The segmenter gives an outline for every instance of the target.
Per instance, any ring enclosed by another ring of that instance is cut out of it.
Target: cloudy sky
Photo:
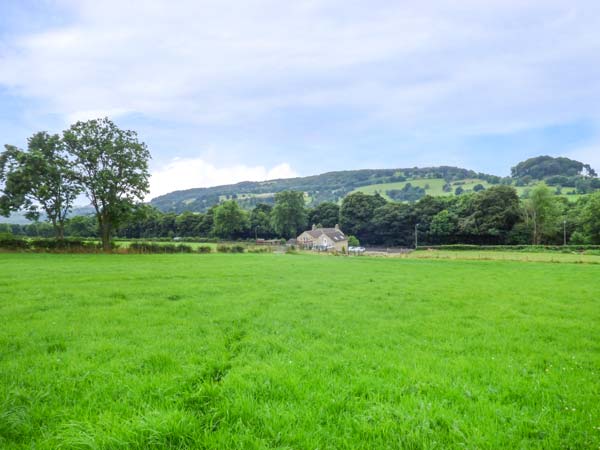
[[[541,154],[562,155],[578,158],[600,170],[600,3],[596,0],[467,0],[411,1],[297,0],[292,2],[263,0],[102,0],[0,0],[0,142],[24,146],[29,135],[40,130],[59,132],[76,120],[109,116],[121,127],[135,129],[152,150],[152,196],[177,189],[316,173],[345,169],[453,165],[503,175],[519,160]]]

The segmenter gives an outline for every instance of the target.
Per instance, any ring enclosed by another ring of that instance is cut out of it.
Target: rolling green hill
[[[242,207],[251,208],[258,203],[273,203],[275,193],[287,190],[304,191],[310,204],[317,204],[326,201],[340,201],[348,194],[363,186],[382,186],[388,184],[402,183],[415,179],[426,179],[437,186],[440,180],[448,179],[454,181],[469,179],[483,179],[490,183],[501,183],[502,177],[475,172],[471,170],[453,167],[443,166],[439,167],[395,169],[383,169],[328,172],[324,174],[297,178],[273,180],[261,182],[244,182],[231,185],[177,191],[153,199],[150,204],[165,212],[193,211],[202,212],[224,200],[235,199]]]
[[[600,180],[591,166],[566,158],[555,158],[548,156],[541,156],[518,163],[513,169],[511,177],[502,177],[449,166],[418,168],[372,169],[330,172],[313,176],[255,182],[245,182],[229,185],[176,191],[153,199],[150,204],[164,212],[180,213],[184,211],[204,212],[214,205],[226,200],[235,199],[243,208],[250,209],[259,203],[273,204],[275,193],[287,190],[301,191],[305,193],[307,203],[312,206],[326,201],[339,202],[348,194],[359,191],[369,194],[378,193],[389,200],[402,201],[414,201],[425,195],[440,196],[456,194],[457,189],[465,193],[473,192],[477,187],[486,189],[495,184],[506,184],[514,186],[521,197],[526,197],[529,190],[542,181],[553,187],[558,194],[574,201],[581,195],[600,189]]]

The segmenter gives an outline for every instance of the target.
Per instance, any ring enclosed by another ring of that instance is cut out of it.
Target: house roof
[[[309,235],[315,239],[324,234],[335,242],[338,242],[346,240],[346,236],[341,230],[334,228],[316,228],[318,229],[310,230],[306,231]]]

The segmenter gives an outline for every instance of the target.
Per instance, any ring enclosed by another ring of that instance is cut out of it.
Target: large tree
[[[596,192],[589,197],[583,209],[581,220],[585,234],[592,244],[600,244],[600,192]]]
[[[104,251],[110,251],[110,243],[113,232],[127,217],[137,201],[141,201],[149,190],[148,162],[150,158],[150,154],[145,144],[139,141],[134,131],[120,129],[109,118],[78,122],[65,131],[63,137],[67,150],[72,156],[76,173],[95,210]]]
[[[370,223],[372,229],[368,239],[370,243],[392,246],[410,246],[414,240],[414,215],[411,206],[406,203],[387,203],[376,209]]]
[[[38,220],[42,212],[47,220],[52,224],[56,238],[63,240],[65,221],[75,199],[81,190],[65,153],[63,143],[59,135],[51,135],[45,132],[40,132],[33,135],[28,141],[28,147],[25,151],[14,146],[6,145],[6,151],[0,154],[0,181],[3,185],[2,193],[0,197],[0,214],[7,215],[14,211],[25,210],[27,219]]]
[[[551,190],[545,184],[541,183],[533,189],[525,203],[525,212],[528,223],[530,223],[532,228],[532,245],[541,245],[543,237],[550,234],[555,231],[559,222],[559,214],[555,198]]]
[[[250,215],[250,225],[251,231],[254,237],[268,238],[273,236],[273,230],[271,224],[271,220],[272,206],[264,203],[260,203],[253,209]]]
[[[248,229],[248,220],[247,213],[241,209],[237,202],[234,200],[230,200],[224,202],[215,209],[214,216],[214,234],[222,238],[226,238],[230,239],[239,237]]]
[[[278,235],[286,238],[295,237],[306,227],[307,217],[303,192],[293,191],[285,191],[275,194],[275,203],[271,215],[271,221],[273,229]]]
[[[496,244],[504,242],[505,238],[519,220],[521,216],[520,203],[518,195],[515,189],[510,186],[499,185],[480,192],[472,197],[470,203],[470,213],[461,222],[461,227],[463,234],[472,236],[478,239],[479,243]]]
[[[342,202],[340,213],[340,221],[343,231],[348,234],[356,236],[362,243],[370,243],[374,241],[372,221],[376,209],[386,204],[386,200],[378,194],[372,195],[368,195],[361,192],[357,192],[346,196]]]
[[[338,204],[331,202],[323,202],[318,205],[309,212],[309,224],[314,224],[319,225],[319,224],[323,227],[333,227],[337,224],[339,224],[339,220],[340,208]]]

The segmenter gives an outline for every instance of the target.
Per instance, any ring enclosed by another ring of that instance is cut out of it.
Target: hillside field
[[[0,448],[74,449],[223,448],[337,449],[420,448],[598,448],[600,444],[600,284],[600,265],[588,264],[383,258],[354,258],[264,254],[222,255],[90,255],[0,254]]]
[[[351,192],[360,192],[371,195],[378,193],[389,201],[393,200],[385,193],[389,190],[399,190],[409,183],[413,186],[424,188],[426,195],[430,195],[435,197],[442,196],[454,196],[454,190],[460,186],[467,192],[471,192],[477,184],[481,184],[487,189],[494,186],[484,180],[476,179],[466,179],[451,183],[452,188],[452,192],[444,192],[443,187],[446,182],[443,178],[423,178],[419,179],[414,179],[401,182],[374,184],[358,187]],[[559,196],[567,198],[570,201],[575,202],[579,198],[583,196],[582,194],[566,194],[574,189],[572,188],[564,188],[563,193]],[[520,197],[523,197],[527,190],[535,189],[536,184],[526,186],[513,186]]]

